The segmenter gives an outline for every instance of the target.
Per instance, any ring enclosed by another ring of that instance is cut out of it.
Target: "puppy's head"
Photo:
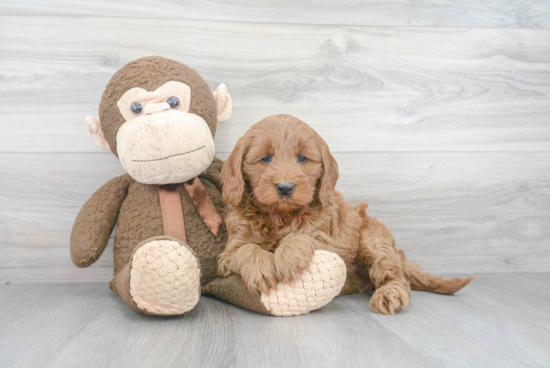
[[[276,115],[264,119],[252,126],[244,136],[239,139],[235,148],[222,168],[223,196],[226,203],[236,207],[242,202],[245,192],[258,206],[269,212],[289,212],[306,206],[317,200],[322,206],[331,205],[338,174],[338,167],[325,141],[310,127],[300,120],[288,115]]]

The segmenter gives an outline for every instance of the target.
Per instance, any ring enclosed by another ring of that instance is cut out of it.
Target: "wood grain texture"
[[[517,367],[543,367],[550,364],[550,351],[548,347],[550,340],[550,313],[544,305],[550,302],[549,286],[550,277],[548,273],[540,276],[547,283],[534,285],[531,281],[515,274],[481,275],[455,297],[445,297],[429,293],[413,293],[409,310],[395,318],[382,318],[378,314],[373,317],[410,344],[416,350],[431,357],[437,366],[462,367],[498,367],[502,366]]]
[[[299,117],[316,128],[336,152],[419,151],[549,151],[550,147],[550,41],[550,30],[511,29],[419,28],[274,24],[163,19],[85,17],[3,16],[0,23],[0,127],[0,152],[98,152],[87,133],[83,118],[87,115],[96,115],[102,91],[114,72],[131,60],[147,55],[158,54],[184,62],[196,68],[214,89],[220,81],[227,83],[234,102],[233,118],[219,127],[216,139],[217,152],[229,152],[237,140],[252,124],[268,115],[285,112]]]
[[[550,271],[550,215],[550,153],[396,153],[335,153],[342,174],[337,186],[350,203],[369,202],[368,213],[382,220],[395,235],[398,246],[427,270],[436,273],[447,272],[466,273]],[[108,247],[98,262],[87,269],[79,269],[72,265],[69,253],[69,235],[76,215],[89,196],[109,179],[124,173],[119,161],[110,153],[51,154],[37,153],[0,154],[0,263],[0,282],[58,282],[109,281],[112,273],[112,246]]]
[[[359,294],[337,298],[321,310],[299,317],[272,317],[255,314],[204,296],[193,311],[180,317],[162,318],[143,315],[131,310],[104,284],[40,284],[0,285],[0,366],[51,367],[67,366],[90,367],[132,367],[139,366],[180,367],[336,367],[374,366],[379,367],[541,367],[550,365],[550,313],[547,306],[550,301],[550,273],[529,275],[512,274],[482,275],[455,296],[445,296],[413,291],[410,307],[394,316],[384,316],[371,312],[368,307],[370,294]]]
[[[221,82],[227,83],[234,102],[233,118],[219,127],[215,142],[219,156],[226,157],[239,137],[255,122],[271,114],[288,113],[303,119],[325,137],[340,164],[342,177],[338,186],[352,203],[368,201],[369,213],[380,218],[394,232],[400,248],[429,271],[467,273],[535,271],[549,272],[550,256],[550,3],[543,1],[473,1],[413,0],[316,2],[259,0],[245,5],[242,0],[158,1],[113,2],[104,0],[25,0],[0,2],[0,242],[0,282],[107,282],[112,272],[112,243],[100,260],[89,269],[76,269],[69,260],[68,239],[75,216],[87,198],[107,180],[124,172],[112,154],[99,152],[88,135],[83,117],[97,114],[100,97],[109,78],[127,62],[145,55],[158,54],[187,63],[198,70],[213,89]]]
[[[164,0],[154,2],[143,0],[128,2],[101,0],[90,1],[82,0],[19,0],[0,3],[0,15],[48,15],[159,18],[261,22],[312,24],[397,26],[448,27],[540,28],[550,28],[550,4],[543,0],[456,1],[450,0],[427,0],[423,1],[405,0],[341,0],[337,2],[326,0],[309,1],[303,0],[297,1],[247,0],[216,0],[184,1]]]

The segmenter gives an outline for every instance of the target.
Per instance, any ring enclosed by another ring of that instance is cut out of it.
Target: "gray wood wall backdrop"
[[[73,220],[86,199],[107,180],[124,172],[114,155],[97,150],[87,132],[83,117],[97,114],[100,96],[111,75],[127,62],[146,55],[160,55],[179,60],[197,69],[214,89],[220,81],[227,83],[234,102],[233,117],[219,128],[216,138],[218,155],[225,159],[237,140],[251,124],[270,114],[289,113],[309,123],[328,141],[341,167],[340,189],[351,202],[368,201],[370,213],[385,222],[395,234],[399,246],[432,273],[468,273],[550,271],[550,1],[367,0],[315,1],[263,0],[247,2],[240,0],[159,1],[1,0],[0,11],[0,282],[76,282],[109,281],[112,267],[112,244],[97,263],[85,271],[72,266],[69,255],[69,236]]]

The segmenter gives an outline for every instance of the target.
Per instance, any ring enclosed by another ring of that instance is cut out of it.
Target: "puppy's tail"
[[[467,278],[460,278],[444,279],[426,272],[422,271],[419,265],[411,261],[405,261],[404,266],[405,276],[409,282],[413,290],[417,290],[426,291],[434,293],[451,295],[460,290],[474,279],[474,275]]]

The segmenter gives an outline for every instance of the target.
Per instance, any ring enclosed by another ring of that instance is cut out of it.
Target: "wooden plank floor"
[[[108,253],[88,271],[75,268],[69,258],[68,246],[71,227],[77,213],[90,195],[108,180],[124,172],[113,154],[101,152],[87,133],[84,116],[97,114],[100,96],[112,74],[130,60],[155,53],[187,63],[198,70],[213,88],[226,81],[234,101],[233,117],[216,131],[217,155],[225,159],[238,139],[254,122],[274,113],[290,113],[304,120],[326,138],[342,169],[338,187],[350,202],[369,202],[369,213],[387,224],[404,250],[428,270],[463,273],[494,272],[550,271],[550,50],[550,31],[541,20],[548,11],[548,1],[531,1],[520,9],[514,1],[468,2],[459,13],[451,1],[430,0],[420,7],[407,1],[337,3],[327,18],[328,0],[309,19],[301,10],[312,2],[293,0],[292,5],[263,0],[254,5],[302,14],[287,25],[270,10],[263,17],[274,16],[265,24],[245,17],[249,9],[236,0],[225,3],[225,21],[211,11],[211,19],[201,19],[200,9],[223,2],[210,0],[187,13],[190,3],[167,1],[156,7],[144,0],[125,6],[107,1],[54,0],[42,2],[27,0],[0,3],[0,247],[0,282],[68,282],[109,280],[113,257]],[[459,29],[452,21],[429,27],[404,26],[395,9],[406,9],[411,17],[435,8],[448,21],[471,11],[479,15]],[[377,9],[396,16],[378,27],[366,9]],[[367,17],[353,25],[346,23],[351,12]],[[137,13],[161,17],[170,9],[171,19],[137,17]]]
[[[550,273],[481,275],[469,286],[453,297],[413,291],[411,305],[407,310],[394,316],[377,315],[368,309],[369,294],[359,294],[337,298],[325,308],[304,316],[285,318],[269,317],[246,311],[209,297],[203,297],[195,309],[184,316],[167,318],[152,317],[136,313],[119,300],[106,283],[64,284],[12,284],[0,286],[0,367],[183,367],[514,367],[548,367],[550,362]]]
[[[550,261],[550,185],[550,159],[546,153],[488,153],[452,153],[403,155],[399,153],[335,153],[342,177],[337,186],[351,203],[366,201],[369,205],[367,212],[384,222],[395,235],[398,246],[430,272],[488,273],[495,272],[548,272]],[[108,282],[112,276],[113,250],[111,245],[94,265],[86,269],[75,268],[70,259],[69,234],[78,212],[89,196],[106,181],[124,173],[119,161],[111,153],[62,154],[14,154],[0,155],[0,171],[4,176],[0,178],[0,235],[3,230],[6,237],[0,239],[0,272],[0,282]]]
[[[550,151],[549,99],[550,93],[550,29],[444,28],[311,25],[162,19],[50,16],[1,16],[0,21],[0,69],[2,74],[0,96],[0,152],[100,152],[87,133],[84,116],[97,114],[101,94],[112,75],[130,60],[149,55],[162,55],[185,63],[198,70],[213,89],[221,82],[227,83],[235,109],[230,120],[219,126],[216,135],[216,152],[231,152],[237,140],[252,124],[269,115],[284,113],[295,115],[313,126],[336,152],[517,152]]]
[[[425,0],[421,1],[409,0],[340,0],[336,2],[332,0],[301,1],[245,0],[156,0],[136,0],[129,2],[102,0],[18,0],[0,2],[0,14],[19,15],[105,16],[112,17],[165,18],[186,19],[313,24],[360,25],[443,27],[541,28],[550,28],[550,3],[543,0],[484,0]]]

